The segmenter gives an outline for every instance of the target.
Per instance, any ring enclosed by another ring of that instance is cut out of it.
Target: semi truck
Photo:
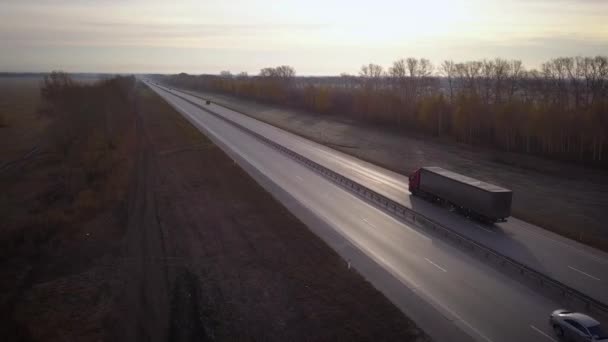
[[[505,221],[511,214],[512,191],[504,188],[469,177],[438,167],[421,167],[409,175],[409,191],[414,195],[433,201],[450,205],[465,215],[481,221],[494,223],[500,221]]]

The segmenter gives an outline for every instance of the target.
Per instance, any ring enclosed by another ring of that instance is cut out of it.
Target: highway
[[[218,113],[277,142],[306,157],[396,201],[494,250],[555,279],[596,299],[608,304],[608,254],[602,252],[568,239],[512,217],[506,222],[493,225],[486,225],[470,221],[462,216],[431,204],[409,194],[407,177],[390,171],[285,131],[224,107],[212,104],[209,108]],[[180,95],[203,106],[204,100],[180,91]]]
[[[349,263],[344,267],[354,267],[437,341],[550,341],[555,340],[547,324],[548,314],[560,305],[497,270],[493,267],[432,235],[399,221],[250,135],[167,91],[148,84],[161,96],[204,133],[210,137],[252,176],[342,256]],[[418,210],[428,212],[438,220],[451,220],[469,230],[473,223],[455,218],[448,212],[408,198],[402,190],[406,188],[401,177],[381,169],[253,120],[253,125],[268,126],[263,128],[266,136],[285,140],[285,146],[315,154],[365,182],[386,190]],[[516,243],[526,258],[534,259],[549,270],[552,263],[544,265],[545,259],[538,250],[555,244],[561,247],[559,252],[589,258],[599,269],[586,269],[588,265],[576,264],[583,272],[598,272],[606,267],[605,256],[561,240],[547,239],[545,234],[531,228],[527,234],[539,240],[546,239],[545,244],[532,248]],[[509,234],[510,225],[521,224],[513,220],[504,227],[499,224],[493,233],[487,232],[489,242]],[[218,106],[210,105],[214,111],[249,124],[252,119]],[[603,273],[588,273],[601,280],[588,279],[605,285]],[[203,104],[199,98],[188,97],[191,101]],[[486,232],[480,228],[474,234]]]

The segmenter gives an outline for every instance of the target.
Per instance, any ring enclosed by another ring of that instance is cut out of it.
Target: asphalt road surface
[[[462,234],[553,278],[598,300],[608,304],[608,254],[568,239],[512,217],[507,222],[490,225],[486,225],[471,221],[458,214],[450,212],[411,195],[408,190],[407,177],[387,170],[259,121],[229,109],[212,104],[209,108],[216,112],[273,140],[301,154],[402,204],[446,226],[456,230]],[[204,100],[179,91],[179,95],[203,106]]]
[[[482,341],[550,341],[555,339],[548,325],[548,315],[558,304],[476,258],[434,236],[397,220],[246,133],[167,91],[151,85],[153,89],[189,120],[217,143],[249,173],[348,261],[348,267],[353,266],[436,340],[461,341],[472,339]],[[258,131],[284,145],[360,182],[379,190],[393,198],[451,227],[456,227],[486,243],[491,243],[526,260],[537,269],[571,284],[593,291],[600,296],[606,296],[600,289],[606,286],[604,277],[608,262],[605,255],[543,232],[517,220],[491,227],[482,227],[427,203],[410,199],[403,177],[218,106],[211,104],[210,109]],[[204,101],[183,93],[178,94],[204,107]],[[531,246],[526,239],[533,239],[538,242]],[[518,228],[524,232],[513,233]]]

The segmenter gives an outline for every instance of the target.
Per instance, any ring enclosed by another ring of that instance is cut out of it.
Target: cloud
[[[326,26],[318,25],[286,24],[205,24],[193,23],[121,22],[117,21],[111,22],[93,21],[89,20],[63,23],[45,22],[31,22],[23,24],[5,23],[0,23],[0,42],[16,45],[71,46],[160,46],[169,47],[224,46],[245,41],[255,42],[270,41],[279,36],[305,34],[324,29]]]
[[[255,70],[260,66],[288,63],[307,73],[353,71],[362,63],[370,61],[386,65],[396,58],[409,55],[430,58],[437,61],[447,58],[458,60],[500,56],[508,58],[518,58],[533,66],[539,61],[561,55],[590,55],[608,52],[608,26],[604,18],[608,5],[608,0],[431,0],[424,2],[409,0],[378,0],[370,7],[368,3],[324,0],[290,1],[258,0],[194,0],[167,2],[152,0],[60,0],[56,1],[24,0],[3,2],[0,14],[0,69],[6,67],[1,63],[9,63],[18,69],[18,65],[49,65],[74,69],[102,71],[117,66],[133,68],[139,63],[149,71],[152,66],[167,66],[174,70],[216,72],[224,68]]]

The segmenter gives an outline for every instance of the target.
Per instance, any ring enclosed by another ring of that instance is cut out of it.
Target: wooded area
[[[375,64],[363,65],[358,76],[344,74],[334,77],[296,77],[294,68],[287,66],[262,69],[258,76],[249,76],[245,73],[234,75],[226,71],[218,75],[189,75],[184,73],[164,77],[164,82],[179,87],[225,93],[281,105],[292,106],[322,114],[341,115],[365,122],[442,137],[447,137],[472,145],[545,156],[550,158],[606,167],[608,163],[605,153],[608,134],[608,56],[591,57],[563,57],[552,59],[542,64],[540,69],[527,70],[521,61],[501,59],[470,61],[459,63],[449,60],[436,67],[427,59],[410,58],[397,60],[387,69]]]

